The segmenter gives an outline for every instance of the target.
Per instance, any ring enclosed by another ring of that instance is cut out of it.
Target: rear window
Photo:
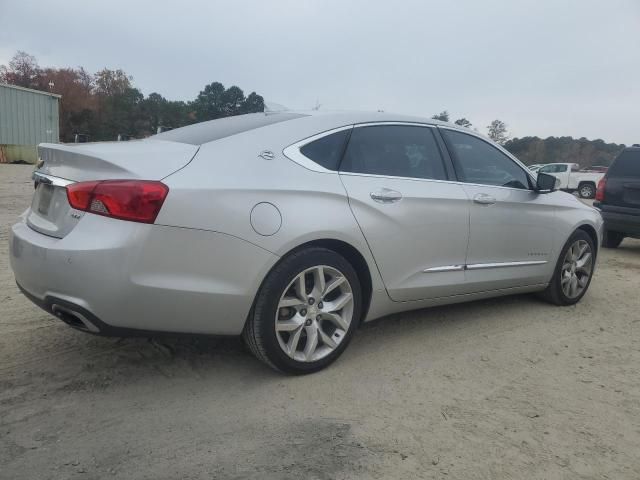
[[[634,149],[632,150],[626,150],[622,152],[614,162],[608,172],[608,176],[627,177],[640,177],[640,149]]]
[[[284,113],[255,113],[222,118],[203,122],[179,128],[158,134],[151,137],[152,139],[170,141],[195,145],[199,145],[244,132],[277,123],[299,118],[306,116],[302,114],[282,112]]]

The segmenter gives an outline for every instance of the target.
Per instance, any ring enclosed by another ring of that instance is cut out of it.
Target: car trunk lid
[[[36,189],[26,221],[31,228],[41,233],[61,239],[72,230],[84,213],[73,209],[68,203],[65,186],[75,182],[97,180],[122,180],[127,179],[160,180],[188,164],[198,150],[197,146],[174,142],[151,140],[138,141],[66,145],[62,144],[41,144],[38,148],[40,160],[38,169],[34,173]]]

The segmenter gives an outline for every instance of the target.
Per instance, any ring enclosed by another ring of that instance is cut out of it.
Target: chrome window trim
[[[392,179],[405,180],[425,182],[435,182],[451,184],[459,184],[460,182],[449,180],[431,179],[427,178],[409,177],[394,176],[386,175],[372,174],[353,172],[346,172],[340,171],[336,173],[346,176],[357,176],[377,178],[386,179]]]
[[[32,179],[37,183],[41,183],[56,186],[65,187],[76,182],[58,177],[53,176],[34,171],[32,175]]]
[[[511,267],[528,266],[543,265],[549,262],[545,260],[540,260],[538,261],[526,261],[504,262],[481,263],[475,264],[470,264],[466,266],[466,270],[474,270],[485,269],[500,268]]]
[[[301,140],[283,149],[282,155],[303,167],[316,172],[355,176],[361,176],[375,178],[387,178],[391,179],[436,182],[449,184],[477,186],[504,189],[522,192],[529,192],[534,193],[535,191],[531,189],[524,189],[495,185],[480,184],[468,182],[462,182],[458,180],[448,180],[395,176],[350,172],[336,171],[327,169],[318,164],[301,153],[300,149],[307,144],[324,137],[345,130],[370,126],[391,125],[414,126],[426,128],[441,128],[468,134],[478,138],[486,142],[487,140],[480,135],[472,131],[468,131],[453,127],[438,124],[414,122],[390,121],[385,121],[381,122],[366,122],[348,125],[328,130]],[[501,147],[489,142],[488,143],[506,155],[520,166],[531,179],[533,184],[535,184],[535,179],[524,165],[507,151]]]
[[[311,136],[285,147],[282,152],[284,156],[307,169],[322,173],[338,173],[338,170],[330,170],[323,167],[301,153],[301,148],[308,144],[331,134],[350,129],[374,126],[394,125],[405,126],[414,126],[426,128],[437,128],[436,124],[413,122],[391,121],[385,121],[383,122],[365,122],[356,124],[352,124],[336,128]],[[388,177],[391,178],[407,178],[414,179],[414,177]]]
[[[354,128],[368,127],[373,126],[398,125],[399,126],[413,126],[431,128],[437,128],[437,125],[430,123],[411,122],[393,121],[383,121],[381,122],[366,122],[355,124]]]
[[[529,189],[524,189],[494,185],[479,184],[467,182],[463,182],[456,180],[446,180],[410,177],[406,177],[383,175],[352,172],[348,172],[338,171],[339,175],[360,176],[378,178],[382,178],[428,182],[434,182],[459,185],[462,186],[475,186],[495,188],[511,190],[519,192],[524,192],[533,194],[536,191]],[[331,173],[337,173],[332,171],[331,171]]]
[[[355,126],[351,124],[348,125],[329,130],[306,138],[288,146],[281,151],[285,157],[307,169],[322,173],[331,173],[338,174],[337,170],[330,170],[318,164],[301,153],[300,149],[309,143],[335,133],[351,129]]]

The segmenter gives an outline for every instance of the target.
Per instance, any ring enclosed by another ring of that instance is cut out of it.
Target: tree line
[[[64,142],[73,142],[76,134],[87,134],[89,141],[104,141],[117,139],[119,134],[138,139],[156,133],[158,129],[173,128],[213,119],[247,113],[264,111],[264,99],[254,91],[246,96],[241,88],[234,86],[226,88],[219,82],[207,84],[193,101],[170,101],[158,93],[152,93],[145,97],[142,92],[133,86],[133,78],[120,69],[104,69],[92,74],[81,68],[41,68],[34,56],[19,50],[7,64],[0,66],[0,82],[62,95],[60,107],[60,139]],[[565,162],[577,163],[584,168],[596,165],[609,165],[624,145],[606,143],[602,140],[575,139],[571,137],[551,137],[544,139],[536,137],[510,138],[506,123],[496,118],[485,128],[490,138],[503,146],[526,164]],[[467,128],[477,130],[466,117],[455,119],[454,124]],[[445,110],[431,117],[446,122],[450,121],[449,112]]]
[[[35,57],[19,50],[7,64],[0,66],[0,82],[57,94],[61,95],[60,110],[60,141],[73,142],[76,134],[86,135],[90,141],[101,141],[116,140],[119,135],[132,138],[142,138],[155,133],[160,129],[175,128],[198,122],[245,113],[263,112],[264,108],[264,98],[253,91],[246,96],[241,88],[234,86],[227,88],[217,81],[205,86],[193,101],[172,101],[155,92],[145,97],[141,91],[133,86],[133,78],[121,69],[112,70],[106,68],[92,74],[81,68],[41,68]]]
[[[618,153],[624,148],[624,144],[607,143],[600,139],[590,140],[583,137],[578,140],[568,136],[558,137],[550,137],[543,139],[536,136],[530,136],[519,138],[511,138],[508,132],[507,125],[503,121],[495,119],[487,127],[487,136],[501,145],[520,160],[527,165],[553,163],[577,163],[582,168],[588,168],[596,165],[601,166],[609,166]],[[456,125],[476,130],[468,119],[463,117],[454,121]],[[446,110],[431,117],[434,119],[449,122],[451,118]]]

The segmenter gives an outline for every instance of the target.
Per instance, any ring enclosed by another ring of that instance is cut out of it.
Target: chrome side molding
[[[505,262],[483,263],[479,264],[457,265],[450,265],[427,268],[422,273],[438,273],[458,271],[487,269],[511,267],[530,266],[540,265],[548,263],[546,260],[540,260],[538,261],[527,261]]]
[[[424,273],[440,273],[445,272],[462,271],[465,269],[465,265],[447,265],[449,266],[444,266],[434,267],[423,270]]]
[[[541,260],[539,261],[527,261],[505,262],[486,263],[476,264],[471,264],[466,266],[466,269],[471,270],[485,269],[510,267],[529,266],[539,265],[546,264],[548,261]]]

